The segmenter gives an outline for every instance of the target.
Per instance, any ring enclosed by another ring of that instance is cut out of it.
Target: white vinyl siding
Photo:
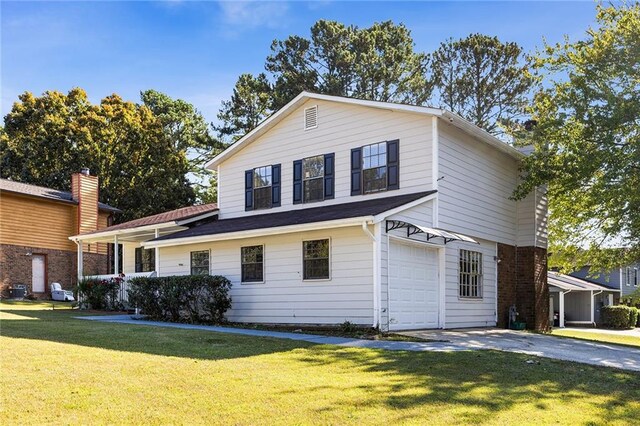
[[[480,245],[468,243],[453,242],[446,245],[446,254],[445,262],[446,266],[445,323],[446,328],[481,327],[496,325],[497,268],[494,258],[497,254],[497,244],[489,241],[480,241]],[[482,268],[483,288],[481,299],[468,299],[459,297],[459,275],[460,249],[481,252],[483,260]]]
[[[313,102],[318,104],[322,124],[312,131],[305,132],[302,125],[305,107],[312,106],[309,102],[294,111],[257,140],[243,148],[220,164],[219,202],[221,207],[220,218],[224,218],[265,213],[253,211],[245,212],[243,184],[245,171],[269,163],[282,165],[281,178],[282,206],[271,210],[275,212],[310,207],[303,204],[292,204],[293,172],[293,161],[323,153],[335,152],[335,198],[313,206],[352,202],[431,190],[431,119],[422,115],[407,113],[398,113],[361,106],[340,104],[325,101]],[[399,139],[400,189],[389,192],[351,196],[350,149],[381,141]]]
[[[359,324],[371,326],[373,319],[373,264],[372,241],[364,233],[361,226],[335,229],[243,239],[160,248],[160,258],[162,262],[161,275],[185,275],[189,273],[189,255],[190,251],[211,250],[211,273],[227,277],[232,283],[231,295],[233,300],[232,307],[227,316],[230,321],[262,323],[313,324],[339,324],[347,320]],[[302,240],[331,238],[331,280],[315,281],[302,281]],[[240,246],[264,245],[264,285],[241,285],[241,265]]]
[[[509,200],[517,184],[518,166],[514,159],[481,142],[476,140],[450,125],[440,121],[439,126],[439,174],[444,177],[439,183],[438,191],[439,205],[439,227],[444,229],[469,235],[473,237],[514,245],[516,238],[516,202]]]

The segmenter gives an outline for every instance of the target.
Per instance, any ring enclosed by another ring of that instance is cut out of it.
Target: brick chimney
[[[77,234],[94,231],[98,229],[98,176],[91,176],[88,168],[83,168],[80,172],[72,174],[72,199],[78,202],[78,217]]]

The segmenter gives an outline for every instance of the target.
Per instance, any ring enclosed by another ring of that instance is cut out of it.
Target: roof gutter
[[[361,225],[362,221],[373,222],[373,216],[362,216],[352,218],[292,225],[268,228],[260,228],[256,229],[215,234],[211,234],[187,237],[156,240],[147,241],[142,243],[143,247],[148,248],[176,246],[183,245],[219,241],[257,237],[315,230],[322,228],[335,228]]]

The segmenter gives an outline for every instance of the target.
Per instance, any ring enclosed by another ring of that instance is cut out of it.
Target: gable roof
[[[571,276],[558,273],[549,270],[547,274],[548,281],[548,285],[551,286],[557,287],[563,290],[580,291],[619,291],[614,288],[608,287],[604,285],[595,283],[582,279]]]
[[[495,148],[517,159],[524,157],[523,152],[504,142],[460,116],[444,109],[386,102],[366,100],[337,96],[325,95],[303,91],[286,105],[264,120],[256,127],[222,152],[205,164],[205,168],[212,169],[234,153],[254,141],[292,113],[305,102],[312,99],[389,110],[399,112],[423,114],[443,118],[462,131],[475,137]]]
[[[434,190],[422,192],[368,200],[286,211],[274,213],[269,213],[217,220],[201,225],[154,239],[150,242],[185,239],[211,235],[288,226],[331,221],[369,216],[374,216],[438,192]]]
[[[5,179],[0,179],[0,190],[19,194],[41,198],[73,204],[78,204],[78,202],[73,199],[71,192],[57,190],[50,188],[23,183]],[[98,202],[98,206],[100,210],[114,212],[120,212],[121,210],[106,204]]]
[[[207,204],[189,206],[157,214],[110,226],[99,230],[81,234],[82,236],[121,230],[131,229],[135,228],[168,223],[180,224],[191,219],[198,219],[203,216],[206,217],[218,211],[217,203]]]

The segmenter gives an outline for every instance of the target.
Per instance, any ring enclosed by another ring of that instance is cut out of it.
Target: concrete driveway
[[[629,370],[640,371],[640,349],[636,349],[612,344],[592,342],[577,339],[553,337],[554,336],[502,329],[462,329],[458,330],[427,330],[403,332],[400,334],[428,339],[447,341],[453,346],[471,349],[491,349],[525,354],[602,366],[614,367]]]

